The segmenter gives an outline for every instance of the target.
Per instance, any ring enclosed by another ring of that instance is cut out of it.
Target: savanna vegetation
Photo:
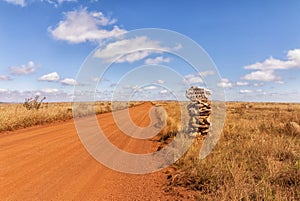
[[[300,104],[268,103],[245,103],[231,102],[226,104],[227,110],[225,124],[220,138],[212,153],[202,160],[198,160],[198,154],[205,137],[196,139],[185,155],[166,171],[168,175],[168,182],[164,188],[167,193],[176,194],[179,200],[189,199],[193,200],[274,200],[283,201],[300,200]],[[63,121],[72,118],[72,103],[47,103],[43,102],[35,109],[28,109],[22,104],[0,104],[0,132],[58,121]],[[157,138],[161,144],[160,149],[170,142],[178,132],[186,132],[180,122],[181,116],[179,103],[172,102],[153,102],[158,108],[157,117],[166,120],[162,130]],[[86,116],[95,110],[97,114],[111,111],[111,104],[107,102],[95,102],[92,108],[82,104],[80,116]],[[130,106],[141,104],[143,102],[131,102]],[[123,109],[122,103],[117,109]]]
[[[202,160],[198,159],[199,150],[205,138],[197,139],[187,152],[168,172],[168,183],[164,190],[169,193],[176,193],[182,199],[207,200],[274,200],[283,201],[300,200],[300,104],[261,103],[227,103],[227,111],[225,125],[221,137],[212,153]],[[173,118],[177,116],[181,109],[174,103],[160,103],[167,113],[168,118],[166,126],[162,132],[160,139],[164,141],[175,136],[175,133],[180,131],[179,118]]]
[[[0,103],[0,132],[11,131],[16,129],[29,127],[31,126],[44,124],[68,120],[73,118],[73,106],[71,102],[44,102],[45,98],[36,97],[32,99],[31,98],[25,99],[24,103],[17,103],[13,104],[7,103]],[[112,108],[111,102],[105,101],[98,101],[91,103],[83,103],[76,105],[78,106],[76,114],[77,116],[81,117],[93,114],[99,114],[113,111]],[[127,102],[118,102],[114,103],[114,110],[122,109],[128,106],[130,107],[143,103],[134,101],[127,104]]]

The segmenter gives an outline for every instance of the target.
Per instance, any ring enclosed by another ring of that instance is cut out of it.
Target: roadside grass
[[[300,200],[300,131],[296,124],[300,124],[300,104],[260,103],[227,103],[227,113],[222,135],[212,153],[202,160],[198,159],[199,151],[203,142],[203,139],[194,142],[187,153],[172,167],[173,171],[168,171],[168,183],[164,190],[173,193],[182,188],[194,192],[194,200],[276,200],[281,201]],[[169,136],[174,136],[174,132],[180,132],[173,129],[178,127],[178,118],[172,118],[161,133],[161,139],[169,138]],[[164,107],[168,117],[172,116],[180,110],[174,106],[174,103],[165,103]],[[170,132],[167,131],[170,125]],[[185,196],[183,192],[181,196]]]
[[[36,125],[40,125],[59,121],[63,121],[68,120],[73,118],[72,106],[71,102],[62,102],[58,103],[42,103],[40,108],[37,111],[36,109],[28,110],[21,104],[0,104],[0,132],[10,131],[21,128],[24,128]],[[98,114],[109,112],[112,110],[111,102],[107,102],[103,101],[104,102],[86,103],[79,104],[78,103],[79,107],[76,114],[80,117],[90,115],[95,113]],[[127,103],[123,102],[116,102],[113,109],[120,110],[127,106]],[[128,106],[132,107],[143,103],[141,102],[137,102],[133,101],[129,102]]]

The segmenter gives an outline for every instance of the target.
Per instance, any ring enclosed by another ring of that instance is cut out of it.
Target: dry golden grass
[[[198,160],[198,154],[201,146],[201,142],[195,142],[188,152],[174,166],[175,171],[169,174],[169,183],[166,190],[174,193],[182,188],[194,191],[194,200],[276,200],[280,201],[285,200],[300,200],[300,132],[297,126],[300,122],[300,104],[251,103],[228,103],[226,120],[222,135],[217,145],[212,153],[203,160]],[[178,127],[178,119],[173,118],[163,131],[162,135],[174,136],[174,128]],[[164,107],[167,112],[169,117],[175,113],[180,111],[179,107],[174,107],[174,103],[165,103]],[[168,133],[168,126],[171,126],[171,133]],[[164,140],[164,136],[160,137]]]
[[[159,118],[162,126],[164,121],[165,124],[160,133],[159,132],[160,141],[166,143],[168,143],[168,139],[169,140],[176,135],[178,131],[182,130],[182,126],[180,121],[181,117],[181,108],[179,103],[177,102],[169,101],[171,102],[163,102],[165,103],[159,102],[153,102],[154,106],[158,107],[156,114],[157,112],[157,118]]]
[[[41,108],[37,110],[33,109],[32,110],[28,110],[20,104],[0,104],[0,132],[15,130],[15,129],[22,128],[49,123],[60,121],[64,121],[73,118],[72,107],[72,102],[66,102],[64,103],[42,103]],[[108,112],[112,111],[111,102],[97,102],[93,103],[84,103],[80,104],[76,114],[80,117],[96,113],[97,114]],[[126,102],[116,102],[114,109],[123,109],[127,104]],[[130,102],[128,107],[131,107],[143,103],[141,102]]]
[[[43,104],[42,108],[38,110],[32,109],[34,110],[28,110],[21,105],[23,104],[0,104],[0,117],[1,115],[0,124],[0,132],[4,131],[8,131],[20,128],[23,128],[35,125],[53,122],[53,121],[62,120],[68,119],[72,117],[72,110],[67,109],[72,107],[70,103],[50,103],[48,104]]]

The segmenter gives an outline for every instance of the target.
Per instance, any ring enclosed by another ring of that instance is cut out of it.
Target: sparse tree
[[[37,110],[39,109],[42,103],[46,98],[47,97],[43,97],[39,102],[39,97],[37,94],[34,99],[32,98],[25,98],[25,102],[23,104],[24,107],[28,110],[36,109]]]

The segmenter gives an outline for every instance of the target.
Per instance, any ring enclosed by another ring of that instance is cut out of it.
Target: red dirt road
[[[162,187],[166,181],[166,175],[161,171],[155,173],[143,175],[135,175],[116,172],[102,165],[92,158],[82,145],[76,132],[73,120],[44,126],[38,126],[7,133],[0,135],[0,201],[12,200],[103,200],[174,200],[162,192]],[[108,138],[111,142],[122,149],[136,153],[147,153],[155,151],[157,143],[150,140],[137,140],[124,135],[117,127],[114,123],[111,113],[98,115],[98,119],[102,128],[105,133],[109,133]],[[134,122],[140,126],[147,126],[150,121],[148,114],[151,104],[147,103],[130,109],[130,114],[135,114],[132,118]]]

